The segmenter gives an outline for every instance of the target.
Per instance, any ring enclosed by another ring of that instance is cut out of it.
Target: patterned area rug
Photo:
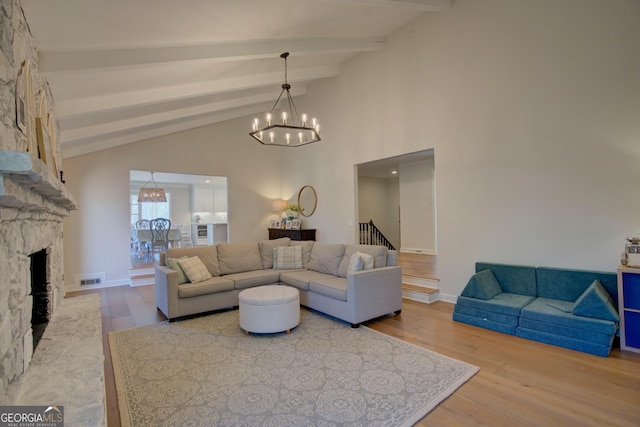
[[[345,323],[302,308],[300,325],[289,334],[245,335],[239,326],[238,311],[234,310],[169,324],[161,324],[109,333],[109,338],[122,426],[238,426],[406,426],[413,425],[476,373],[477,367],[432,352],[364,327],[353,329]]]

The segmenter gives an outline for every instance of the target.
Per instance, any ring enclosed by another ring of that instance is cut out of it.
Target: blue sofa
[[[618,328],[617,297],[617,275],[613,273],[477,262],[476,271],[457,300],[452,317],[457,321],[521,337],[605,357],[609,355]]]

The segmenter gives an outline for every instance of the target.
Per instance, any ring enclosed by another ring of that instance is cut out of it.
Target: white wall
[[[135,143],[65,160],[64,175],[68,187],[79,203],[79,210],[73,212],[64,222],[65,285],[67,289],[73,285],[74,275],[107,272],[107,284],[128,283],[128,270],[131,266],[129,248],[129,169],[223,176],[228,176],[229,200],[229,236],[231,241],[240,242],[267,238],[268,219],[272,216],[271,201],[277,198],[289,198],[293,193],[282,190],[278,157],[281,151],[255,143],[248,135],[249,121],[236,120]]]
[[[401,164],[399,168],[400,192],[400,200],[401,238],[402,244],[400,249],[403,251],[436,254],[436,236],[434,184],[434,161],[433,157],[427,160]]]
[[[640,199],[637,195],[640,172],[640,27],[637,4],[628,0],[457,0],[452,10],[420,18],[391,37],[385,50],[364,54],[345,64],[339,76],[311,86],[306,94],[307,109],[322,122],[322,142],[293,154],[308,160],[297,169],[292,161],[289,180],[304,180],[316,187],[319,199],[318,212],[310,219],[325,241],[344,241],[355,236],[353,200],[354,189],[353,164],[434,148],[437,174],[438,268],[442,293],[450,297],[459,294],[473,271],[477,260],[615,271],[626,234],[640,230]]]
[[[360,223],[368,223],[371,219],[376,226],[384,235],[394,247],[399,248],[400,244],[400,232],[399,217],[400,195],[399,182],[398,178],[388,179],[382,179],[363,177],[358,177],[358,214]]]
[[[478,260],[615,271],[626,233],[640,231],[640,199],[637,195],[640,176],[640,21],[636,3],[628,0],[457,0],[452,10],[420,18],[391,37],[385,50],[363,54],[345,64],[340,75],[309,87],[302,110],[315,114],[322,125],[322,142],[293,150],[276,150],[250,142],[245,134],[249,118],[184,132],[65,161],[65,177],[73,194],[79,199],[81,209],[65,222],[65,277],[80,270],[105,269],[117,277],[125,276],[123,257],[128,257],[128,211],[125,206],[129,169],[229,175],[231,239],[238,242],[265,236],[271,203],[268,197],[289,199],[304,184],[314,185],[318,194],[318,211],[305,221],[306,227],[318,229],[318,240],[328,242],[354,242],[356,234],[354,164],[429,149],[436,149],[438,264],[442,294],[449,297],[460,294]],[[121,239],[113,239],[119,229],[126,235]]]

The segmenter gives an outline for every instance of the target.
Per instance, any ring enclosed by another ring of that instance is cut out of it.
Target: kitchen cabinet
[[[227,188],[214,188],[214,208],[215,212],[227,212]]]
[[[215,212],[215,196],[213,188],[202,187],[192,186],[192,210],[195,212]]]

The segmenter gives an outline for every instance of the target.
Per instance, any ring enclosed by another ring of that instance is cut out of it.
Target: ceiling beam
[[[64,121],[60,120],[62,124],[59,142],[63,145],[71,145],[103,135],[108,138],[110,134],[116,134],[147,126],[156,125],[173,121],[180,121],[189,120],[194,118],[257,104],[272,103],[274,99],[272,94],[261,94],[236,98],[183,108],[171,109],[167,111],[128,118],[123,120],[111,121],[107,123],[66,130],[64,128]],[[300,96],[306,94],[306,88],[302,86],[291,87],[291,96]]]
[[[166,122],[159,125],[155,125],[138,129],[133,132],[107,136],[101,135],[82,141],[77,141],[77,144],[61,144],[62,152],[62,158],[67,159],[127,144],[182,131],[187,131],[191,129],[241,117],[252,115],[263,111],[257,106],[249,106],[241,109],[208,115],[203,117],[196,117],[190,120],[177,122]],[[257,143],[249,136],[248,130],[246,136],[248,144]]]
[[[282,73],[276,72],[265,74],[248,76],[231,79],[209,81],[135,91],[59,101],[56,104],[56,117],[60,120],[71,117],[87,116],[122,108],[127,108],[167,102],[183,99],[208,96],[214,94],[263,87],[273,85],[275,91],[282,82]],[[289,81],[295,89],[295,82],[325,78],[337,76],[339,72],[339,66],[335,65],[289,71]]]
[[[136,66],[170,62],[198,60],[214,60],[222,62],[277,57],[283,52],[287,51],[302,55],[310,53],[330,53],[361,52],[379,50],[385,47],[386,41],[385,37],[349,37],[342,38],[286,39],[280,39],[176,46],[70,51],[42,51],[39,55],[39,73],[45,76],[51,73],[107,68]]]

